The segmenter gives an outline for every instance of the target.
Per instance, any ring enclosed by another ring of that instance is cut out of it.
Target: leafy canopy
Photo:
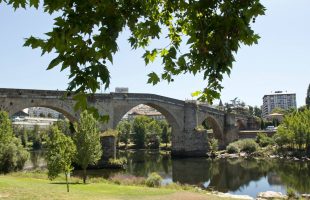
[[[52,180],[56,178],[59,174],[63,172],[67,175],[68,174],[73,170],[72,163],[75,157],[76,153],[76,147],[72,139],[68,136],[61,132],[57,126],[53,126],[51,129],[51,133],[50,136],[47,141],[47,151],[46,156],[48,172],[48,177]]]
[[[102,155],[102,150],[100,140],[100,136],[98,128],[98,123],[91,113],[90,115],[87,110],[84,110],[80,115],[79,123],[74,124],[76,132],[74,136],[74,142],[77,147],[76,163],[81,166],[84,172],[83,173],[83,182],[86,183],[86,172],[87,166],[92,164],[96,164],[101,157]]]
[[[42,4],[45,12],[56,15],[54,25],[51,31],[47,33],[44,39],[31,36],[26,40],[25,46],[42,49],[42,55],[52,51],[56,52],[56,56],[50,63],[47,69],[52,69],[57,66],[62,70],[69,68],[70,72],[68,89],[81,93],[77,102],[85,102],[87,92],[94,92],[100,88],[100,81],[107,88],[110,82],[110,77],[107,63],[113,63],[113,56],[118,50],[117,39],[126,26],[131,34],[128,40],[133,49],[141,48],[145,49],[144,58],[146,65],[152,62],[157,58],[161,59],[164,71],[160,74],[154,72],[150,73],[148,83],[155,84],[162,80],[173,81],[173,77],[180,74],[189,73],[193,74],[202,73],[207,81],[206,88],[195,94],[200,96],[200,100],[207,100],[211,102],[214,98],[218,98],[222,88],[221,83],[224,74],[230,74],[234,60],[234,54],[238,51],[240,44],[251,45],[258,42],[259,37],[250,26],[259,15],[263,15],[265,9],[259,0],[176,0],[173,1],[159,0],[91,0],[87,1],[67,0],[0,0],[16,8],[37,7]],[[162,46],[152,49],[148,48],[151,41],[165,37],[168,41],[166,46]],[[81,108],[87,104],[79,103]],[[185,50],[180,46],[186,46]]]

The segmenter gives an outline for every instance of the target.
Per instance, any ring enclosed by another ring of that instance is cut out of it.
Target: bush
[[[239,153],[240,150],[237,144],[236,143],[233,143],[229,144],[226,148],[227,152],[231,154],[234,153]]]
[[[242,139],[244,140],[239,140],[228,145],[227,148],[227,152],[229,148],[230,152],[238,153],[237,152],[236,150],[245,152],[250,153],[252,153],[258,150],[259,148],[258,144],[252,139]]]
[[[12,141],[7,144],[0,144],[0,171],[6,173],[13,171],[22,170],[26,161],[28,160],[29,154],[23,147],[19,139],[15,138],[12,138]]]
[[[257,137],[256,138],[256,142],[262,147],[266,147],[266,146],[274,144],[274,140],[272,138],[268,137],[266,133],[258,133]]]
[[[288,189],[287,187],[287,195],[288,199],[298,199],[298,195],[296,193],[294,189],[289,187]]]
[[[119,173],[121,174],[116,174],[109,178],[109,180],[116,184],[121,185],[145,185],[145,178],[143,177],[137,177],[129,174],[125,174]]]
[[[211,152],[214,152],[218,150],[218,145],[219,147],[218,142],[218,140],[214,138],[211,138],[209,141],[209,148]]]
[[[146,185],[149,187],[159,187],[161,185],[162,177],[158,174],[154,172],[150,174],[146,180]]]
[[[115,168],[125,168],[125,166],[127,163],[127,159],[124,157],[123,157],[119,159],[109,159],[108,163],[110,167]]]
[[[244,152],[250,153],[254,152],[258,150],[258,144],[252,139],[246,139],[238,141],[240,142],[240,150],[242,151],[246,151]]]

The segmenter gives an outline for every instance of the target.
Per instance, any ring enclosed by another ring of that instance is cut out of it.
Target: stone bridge
[[[212,128],[215,136],[219,140],[220,146],[224,147],[225,145],[234,140],[238,139],[238,129],[236,125],[236,116],[231,114],[226,114],[222,111],[196,101],[183,101],[154,94],[134,93],[111,93],[109,94],[95,94],[88,99],[88,104],[97,108],[100,114],[110,116],[109,122],[105,124],[101,124],[101,129],[105,130],[109,128],[115,128],[125,114],[134,107],[140,104],[144,104],[154,108],[163,114],[172,128],[172,155],[177,156],[198,156],[205,155],[208,149],[207,132],[198,128],[206,119],[208,123]],[[79,113],[73,110],[75,102],[72,97],[65,91],[38,90],[26,89],[0,89],[0,109],[8,112],[10,116],[26,108],[35,107],[44,107],[53,109],[65,115],[72,122],[78,120]]]

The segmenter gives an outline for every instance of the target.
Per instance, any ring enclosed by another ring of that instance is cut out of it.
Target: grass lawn
[[[54,181],[49,181],[46,176],[46,174],[24,173],[19,172],[6,175],[0,175],[0,199],[23,199],[27,200],[46,199],[57,199],[61,200],[72,199],[87,199],[120,200],[124,199],[132,200],[142,199],[151,200],[161,200],[165,199],[170,200],[186,200],[190,199],[197,200],[201,200],[205,199],[212,200],[224,199],[214,195],[192,192],[188,191],[163,188],[150,188],[142,186],[132,186],[118,185],[104,181],[100,181],[87,184],[80,184],[78,179],[74,178],[70,181],[74,182],[70,186],[70,192],[66,193],[66,186],[64,183],[63,179],[58,179]]]

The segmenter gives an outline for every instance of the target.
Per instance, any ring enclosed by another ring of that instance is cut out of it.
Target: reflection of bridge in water
[[[219,140],[219,144],[223,146],[232,141],[238,138],[238,127],[234,124],[246,123],[247,119],[232,114],[228,114],[222,111],[201,103],[194,101],[183,101],[171,98],[153,94],[131,93],[111,93],[109,94],[95,94],[88,98],[88,104],[98,109],[100,115],[109,115],[110,119],[108,123],[100,125],[102,130],[109,128],[115,128],[124,115],[130,110],[137,105],[144,104],[154,108],[163,114],[172,128],[172,154],[184,156],[198,156],[205,155],[208,148],[207,135],[205,130],[198,130],[197,126],[202,124],[206,119],[213,130],[215,137]],[[63,114],[71,121],[77,121],[79,113],[74,110],[75,101],[72,95],[64,91],[39,90],[23,89],[0,89],[0,109],[9,112],[10,116],[21,110],[31,107],[46,107],[57,111]]]

